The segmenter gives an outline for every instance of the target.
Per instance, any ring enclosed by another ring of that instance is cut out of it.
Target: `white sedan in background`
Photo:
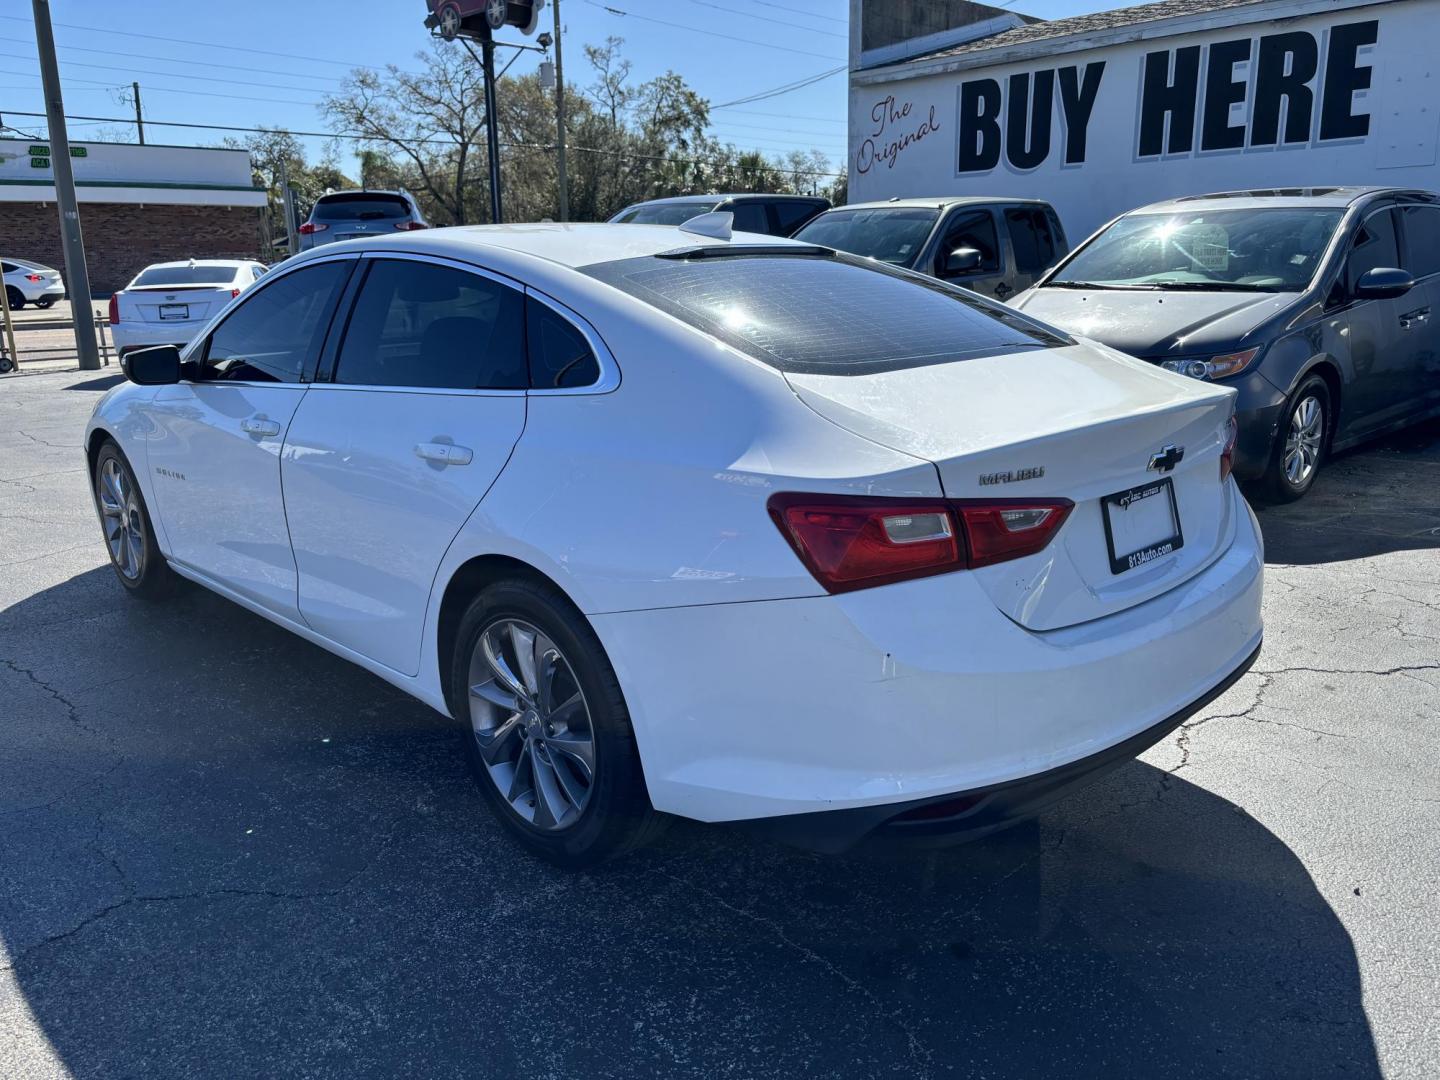
[[[121,355],[138,347],[163,344],[185,346],[224,306],[268,272],[264,264],[252,261],[218,260],[190,260],[152,264],[140,272],[124,289],[111,295],[107,317],[113,342]]]
[[[20,310],[29,302],[40,308],[46,309],[65,297],[65,287],[60,272],[48,266],[16,258],[0,258],[0,274],[3,278],[7,301],[12,310]]]
[[[730,231],[716,216],[687,226],[533,225],[449,229],[331,245],[288,259],[185,349],[131,352],[124,383],[98,404],[85,438],[95,501],[119,583],[139,596],[161,596],[179,574],[378,674],[461,723],[464,751],[486,800],[511,836],[559,865],[584,866],[640,843],[666,812],[707,821],[759,821],[775,835],[822,850],[841,850],[871,833],[978,836],[1033,813],[1071,786],[1155,743],[1246,671],[1261,643],[1262,547],[1256,523],[1230,476],[1233,391],[1170,374],[935,280],[816,246]]]

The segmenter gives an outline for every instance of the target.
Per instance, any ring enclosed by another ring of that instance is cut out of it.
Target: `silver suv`
[[[429,227],[416,202],[408,192],[376,190],[347,190],[328,193],[317,199],[307,220],[299,228],[299,249],[303,251],[332,242]]]

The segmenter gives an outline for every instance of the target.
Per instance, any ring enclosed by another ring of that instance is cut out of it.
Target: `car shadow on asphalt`
[[[1440,420],[1434,420],[1337,456],[1324,465],[1310,492],[1296,503],[1266,507],[1248,487],[1246,493],[1255,505],[1265,539],[1267,563],[1312,564],[1358,559],[1400,550],[1440,548]]]
[[[105,568],[83,574],[0,613],[0,690],[8,713],[0,748],[0,933],[20,1002],[7,1005],[0,971],[0,1015],[28,1016],[72,1075],[775,1076],[1378,1077],[1353,942],[1295,853],[1244,810],[1175,774],[1136,761],[1027,824],[977,844],[933,853],[874,848],[840,859],[811,856],[722,827],[676,822],[655,846],[589,875],[565,875],[518,853],[489,818],[464,769],[455,725],[364,672],[198,588],[158,607],[130,602]]]

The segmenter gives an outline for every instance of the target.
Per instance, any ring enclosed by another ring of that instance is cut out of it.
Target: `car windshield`
[[[937,281],[849,255],[811,250],[790,254],[773,249],[748,253],[732,248],[677,257],[649,256],[590,265],[581,269],[784,373],[831,375],[863,375],[1069,344],[1069,339],[1007,307]]]
[[[919,254],[939,215],[938,209],[919,207],[895,207],[867,209],[837,209],[821,214],[798,231],[793,238],[908,268]]]
[[[229,285],[236,276],[239,264],[204,264],[200,265],[150,267],[142,271],[131,284],[131,287],[156,286]]]
[[[1291,207],[1214,210],[1172,214],[1135,214],[1120,218],[1081,249],[1045,286],[1050,287],[1204,289],[1256,291],[1300,291],[1308,285],[1343,214],[1343,209]]]
[[[357,220],[397,220],[411,217],[410,206],[403,197],[370,193],[341,194],[322,197],[313,207],[311,221],[326,222]]]
[[[698,200],[679,203],[661,203],[641,204],[628,208],[620,213],[614,220],[620,223],[626,223],[660,225],[679,225],[697,216],[711,211],[717,203],[713,200]]]

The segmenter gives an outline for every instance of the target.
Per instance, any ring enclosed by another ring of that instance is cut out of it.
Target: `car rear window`
[[[859,375],[960,361],[986,355],[1070,344],[1071,340],[1013,310],[940,282],[845,255],[731,254],[680,258],[653,256],[590,265],[584,271],[715,337],[784,373]]]
[[[370,193],[341,193],[322,197],[315,203],[310,220],[321,222],[364,220],[404,219],[411,216],[410,206],[406,200],[399,196]]]
[[[624,210],[614,219],[620,223],[648,224],[657,225],[679,225],[695,217],[708,212],[717,204],[715,200],[707,200],[683,203],[641,204]]]
[[[233,282],[238,269],[238,264],[220,264],[191,266],[151,267],[141,272],[132,283],[132,287],[147,286],[227,285]]]

